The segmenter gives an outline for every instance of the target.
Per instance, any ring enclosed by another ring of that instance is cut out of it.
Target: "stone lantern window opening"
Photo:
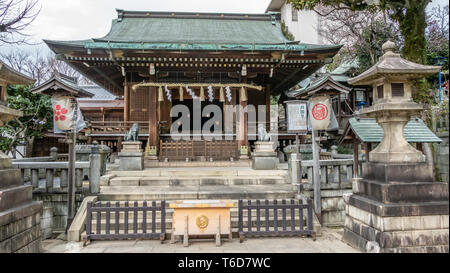
[[[392,97],[404,97],[404,84],[402,83],[391,83]]]
[[[384,98],[384,85],[382,84],[380,85],[378,85],[377,88],[377,96],[376,96],[378,100],[380,100]]]

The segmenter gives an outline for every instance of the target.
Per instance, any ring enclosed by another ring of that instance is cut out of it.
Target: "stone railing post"
[[[334,146],[331,146],[331,157],[333,160],[338,153],[338,147],[336,145],[332,145]]]
[[[50,157],[51,157],[53,161],[57,161],[57,154],[58,150],[57,147],[52,147],[50,150]]]
[[[101,163],[98,144],[95,140],[91,149],[91,153],[89,157],[90,161],[89,180],[90,182],[89,187],[90,193],[99,193],[100,187],[100,179]]]

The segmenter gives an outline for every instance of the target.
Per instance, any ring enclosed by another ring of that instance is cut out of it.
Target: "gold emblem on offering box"
[[[201,229],[205,229],[208,225],[209,224],[209,220],[206,216],[202,215],[196,218],[196,223],[197,227]]]

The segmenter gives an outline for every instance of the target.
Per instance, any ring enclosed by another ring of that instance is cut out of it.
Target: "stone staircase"
[[[281,199],[294,197],[295,191],[292,185],[288,183],[288,174],[286,170],[253,170],[247,167],[224,167],[220,168],[214,167],[193,167],[189,168],[157,168],[140,171],[112,171],[102,178],[101,189],[99,196],[99,201],[135,201],[168,200],[214,199],[229,199],[233,200],[244,199]]]

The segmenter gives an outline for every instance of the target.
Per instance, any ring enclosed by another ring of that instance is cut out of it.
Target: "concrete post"
[[[57,154],[58,150],[57,147],[52,147],[50,150],[50,158],[51,156],[53,161],[57,161]]]
[[[290,154],[291,158],[291,165],[290,163],[291,170],[290,168],[291,183],[294,185],[301,183],[301,173],[300,160],[297,153],[292,153]]]
[[[90,193],[99,193],[100,189],[100,179],[101,163],[98,144],[95,140],[91,149],[90,162],[89,187]]]

